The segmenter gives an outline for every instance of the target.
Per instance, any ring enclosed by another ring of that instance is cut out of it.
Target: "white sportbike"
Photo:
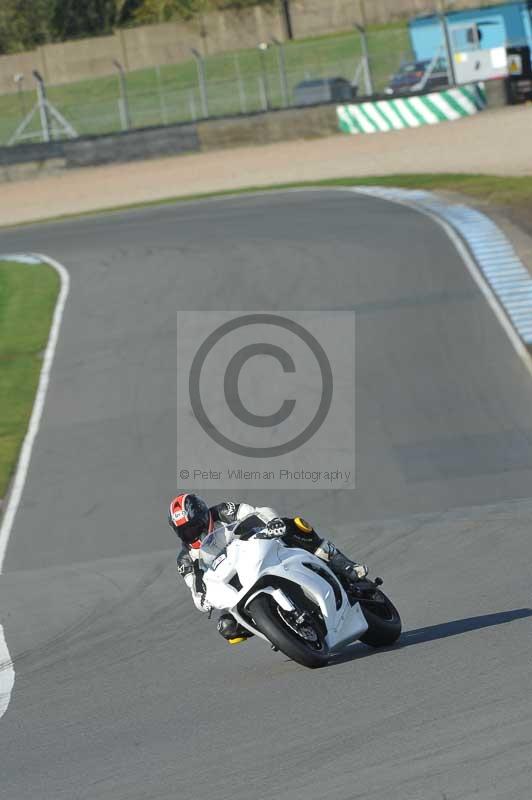
[[[255,516],[259,526],[250,528],[247,520],[232,525],[235,537],[223,551],[208,564],[203,561],[205,598],[212,608],[231,613],[243,628],[270,643],[272,647],[302,665],[313,668],[325,665],[331,657],[356,640],[374,647],[388,646],[397,640],[401,631],[401,618],[392,603],[380,589],[383,580],[377,578],[374,582],[366,578],[355,582],[346,589],[323,560],[302,549],[286,546],[277,538],[273,538]]]

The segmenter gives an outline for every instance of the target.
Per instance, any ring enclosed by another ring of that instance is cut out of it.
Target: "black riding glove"
[[[270,520],[267,524],[265,534],[267,538],[271,538],[282,537],[286,532],[286,525],[284,521],[279,517]]]
[[[221,504],[218,508],[218,514],[221,520],[225,522],[232,522],[236,519],[237,511],[237,507],[235,503],[229,501]]]

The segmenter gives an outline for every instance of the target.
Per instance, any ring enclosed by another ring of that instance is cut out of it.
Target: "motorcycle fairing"
[[[337,598],[330,581],[326,580],[318,573],[328,567],[324,561],[302,549],[285,547],[277,540],[255,538],[247,541],[234,540],[227,549],[225,559],[217,559],[216,568],[208,570],[205,575],[209,601],[216,599],[214,605],[218,608],[228,610],[245,628],[266,639],[238,609],[245,598],[244,609],[257,594],[265,593],[274,596],[279,605],[288,610],[292,607],[291,601],[283,587],[292,583],[301,589],[310,600],[319,607],[327,629],[326,644],[331,651],[361,637],[368,627],[359,604],[351,605],[345,591],[341,588],[342,606],[337,610]],[[228,582],[237,574],[243,589],[239,591]],[[318,572],[305,566],[304,561],[319,568]],[[332,572],[331,577],[336,581]]]

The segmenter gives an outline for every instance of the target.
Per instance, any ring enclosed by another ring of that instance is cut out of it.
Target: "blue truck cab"
[[[532,74],[530,60],[530,53],[532,49],[532,0],[519,1],[458,11],[451,11],[442,16],[435,14],[413,18],[408,22],[412,47],[416,60],[420,61],[447,56],[446,33],[452,60],[453,76],[457,84],[503,78],[512,81],[515,89],[520,84],[523,91],[532,93]]]

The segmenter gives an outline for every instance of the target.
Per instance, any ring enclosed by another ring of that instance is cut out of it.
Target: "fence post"
[[[46,142],[50,142],[52,137],[47,105],[46,91],[43,78],[37,70],[33,70],[33,75],[36,81],[37,85],[38,105],[42,131],[43,140]]]
[[[24,79],[24,73],[18,73],[14,75],[14,81],[17,87],[17,91],[21,113],[22,120],[26,117],[27,113],[26,105],[24,97],[23,85]]]
[[[257,77],[259,88],[259,93],[261,100],[261,106],[263,111],[268,111],[268,107],[267,96],[266,88],[264,82],[264,75],[258,75]]]
[[[202,108],[202,112],[204,119],[209,117],[208,101],[205,75],[204,60],[198,51],[192,47],[191,51],[196,63],[200,96]]]
[[[290,0],[280,0],[286,35],[289,40],[291,40],[294,38],[290,6],[289,3]]]
[[[129,130],[131,127],[131,120],[128,100],[126,83],[124,69],[121,63],[117,60],[113,60],[113,64],[118,71],[120,91],[121,96],[119,102],[119,106],[122,126],[125,130]]]
[[[168,124],[168,116],[167,111],[162,84],[161,77],[161,72],[160,67],[158,64],[155,68],[157,80],[161,118],[164,125]]]
[[[121,58],[126,70],[129,70],[129,63],[127,50],[127,46],[125,36],[125,32],[123,28],[118,28],[114,35],[118,40],[121,52]]]
[[[281,90],[283,100],[283,104],[285,108],[289,106],[288,97],[288,88],[286,68],[285,50],[283,44],[273,37],[271,42],[276,46]]]
[[[246,95],[241,73],[239,59],[238,54],[236,51],[234,55],[235,70],[237,77],[239,92],[240,103],[241,113],[246,113]]]
[[[262,42],[257,45],[258,49],[261,68],[261,81],[264,97],[264,110],[270,110],[271,107],[270,102],[270,97],[268,80],[267,75],[267,67],[265,59],[265,55],[268,49],[268,43]]]
[[[195,104],[194,90],[189,90],[189,108],[190,112],[191,120],[195,122],[197,120],[196,103]]]
[[[444,13],[437,11],[437,16],[440,22],[440,25],[442,29],[446,54],[448,79],[451,86],[456,86],[456,76],[454,68],[453,54],[449,30],[446,17]]]
[[[354,25],[359,34],[361,42],[362,56],[364,66],[365,88],[367,96],[371,96],[374,94],[374,90],[369,55],[366,30],[362,25],[356,24]]]

